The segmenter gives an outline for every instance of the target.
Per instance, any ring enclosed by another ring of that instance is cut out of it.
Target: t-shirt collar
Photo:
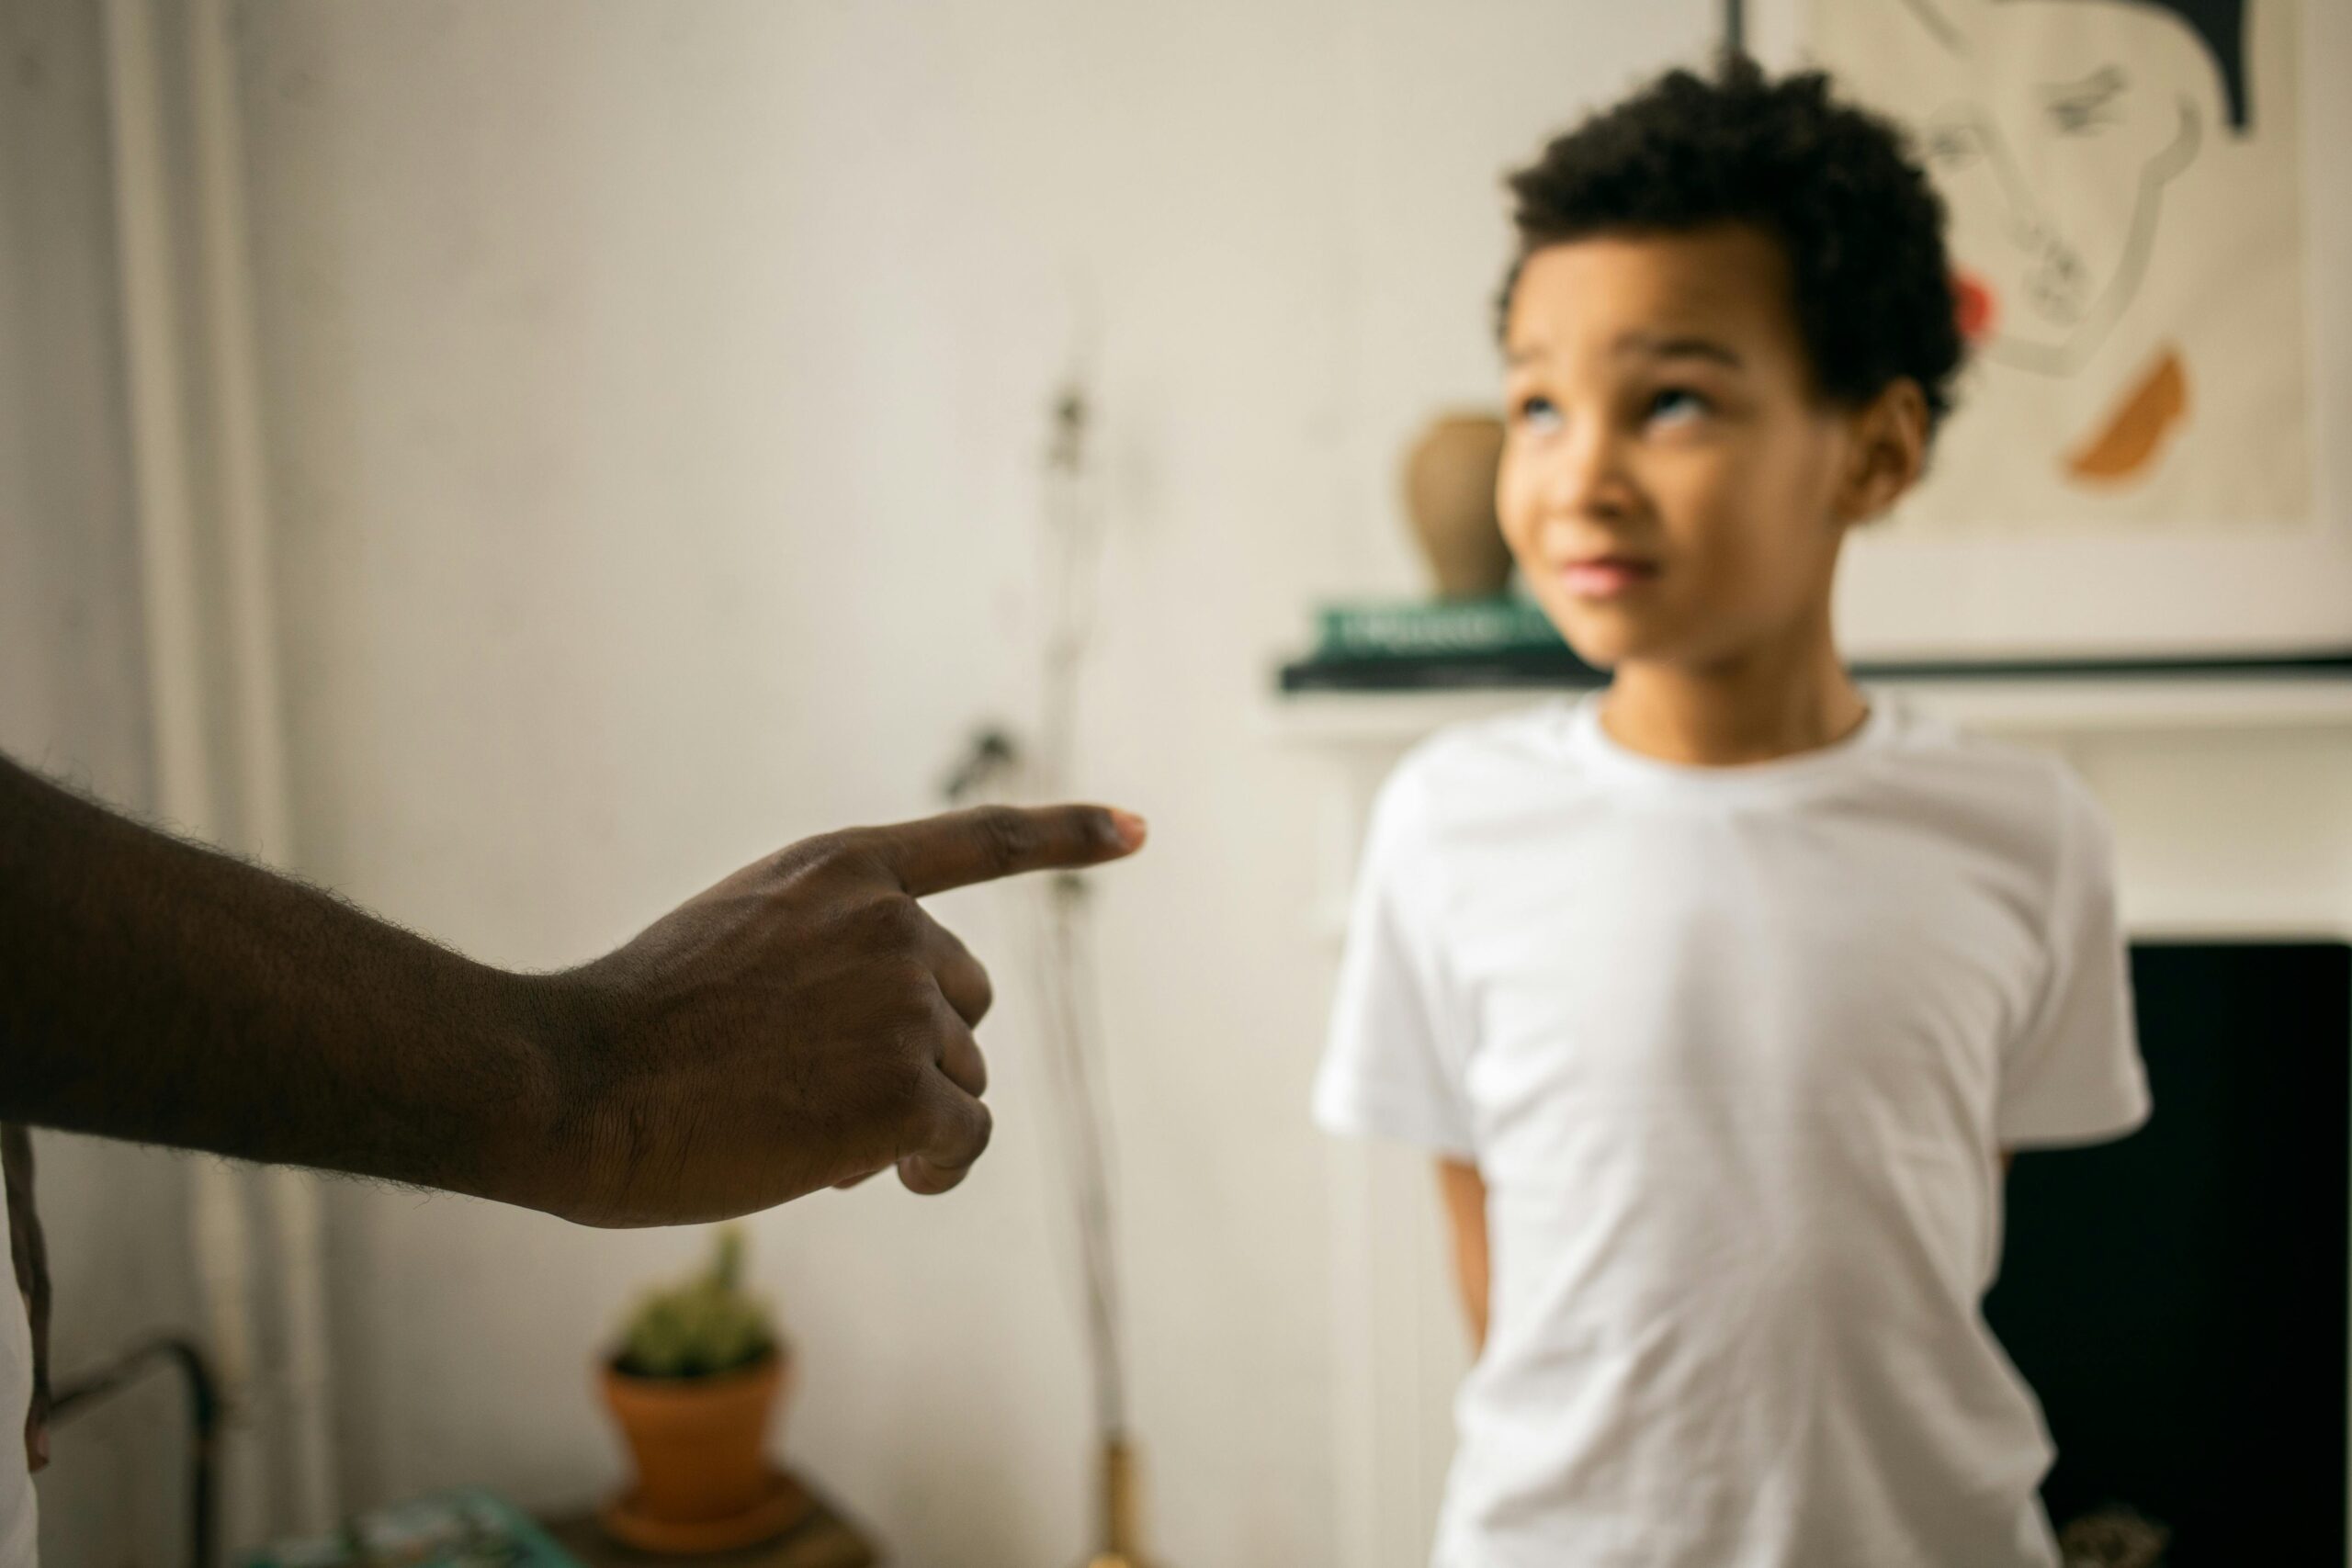
[[[1600,719],[1606,694],[1599,692],[1575,701],[1565,716],[1562,741],[1572,758],[1598,778],[1646,789],[1725,799],[1780,793],[1836,779],[1883,748],[1900,723],[1896,702],[1884,693],[1864,691],[1868,710],[1861,726],[1830,745],[1760,762],[1718,766],[1684,764],[1651,757],[1626,748],[1609,734]]]

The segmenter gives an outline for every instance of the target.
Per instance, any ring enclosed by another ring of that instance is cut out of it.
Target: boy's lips
[[[1561,579],[1570,592],[1577,597],[1596,601],[1616,600],[1657,578],[1660,570],[1657,563],[1622,556],[1604,556],[1568,561],[1560,570]]]

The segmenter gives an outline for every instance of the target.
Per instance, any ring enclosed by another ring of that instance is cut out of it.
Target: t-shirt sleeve
[[[1473,1126],[1462,1085],[1464,1053],[1457,1002],[1433,929],[1438,904],[1422,784],[1408,763],[1389,780],[1375,806],[1360,867],[1324,1057],[1314,1091],[1315,1120],[1328,1132],[1395,1139],[1466,1159],[1475,1156]]]
[[[2004,1058],[1996,1132],[2004,1147],[2084,1145],[2120,1137],[2144,1123],[2152,1104],[2134,1024],[2127,953],[2118,908],[2111,838],[2105,818],[2086,789],[2069,774],[2062,778],[2057,863],[2048,914],[2048,969],[2044,989],[2026,1028]]]

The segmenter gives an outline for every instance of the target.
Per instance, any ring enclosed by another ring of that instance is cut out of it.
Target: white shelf
[[[2097,679],[1955,677],[1907,682],[1871,682],[1872,688],[1901,694],[1920,708],[1978,730],[2016,735],[2078,735],[2250,730],[2352,729],[2352,676],[2327,674]],[[1466,689],[1395,693],[1315,692],[1275,695],[1265,705],[1268,730],[1282,743],[1317,747],[1402,747],[1441,726],[1531,705],[1555,694],[1537,689]]]

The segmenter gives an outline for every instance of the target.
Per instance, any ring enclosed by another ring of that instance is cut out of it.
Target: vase
[[[1508,585],[1512,561],[1497,516],[1496,488],[1504,439],[1502,420],[1489,413],[1458,412],[1438,416],[1419,434],[1408,456],[1404,475],[1405,501],[1415,536],[1434,577],[1439,597],[1448,600],[1487,598],[1500,594]]]

